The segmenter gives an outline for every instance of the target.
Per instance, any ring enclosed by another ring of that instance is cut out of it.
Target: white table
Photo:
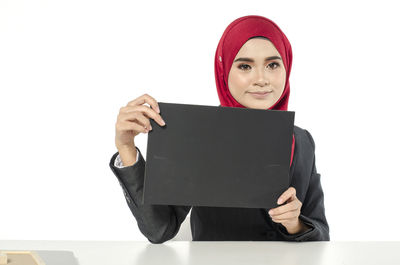
[[[168,241],[162,244],[154,244],[142,241],[34,241],[0,240],[0,250],[67,250],[72,251],[78,260],[79,265],[100,265],[169,264],[173,265],[188,264],[227,264],[231,265],[240,264],[275,264],[294,265],[298,264],[311,265],[325,265],[329,264],[352,265],[373,265],[400,264],[400,241],[386,242],[382,241],[372,242],[305,242],[297,243],[293,242],[217,241],[208,242]]]

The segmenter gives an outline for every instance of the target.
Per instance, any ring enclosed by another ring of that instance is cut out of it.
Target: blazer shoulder
[[[313,138],[311,134],[308,130],[298,126],[294,125],[294,130],[295,140],[300,142],[303,144],[311,146],[312,149],[315,150],[315,143]]]

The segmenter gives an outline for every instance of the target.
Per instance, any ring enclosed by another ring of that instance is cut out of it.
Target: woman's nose
[[[255,83],[260,86],[262,86],[269,85],[270,81],[269,83],[268,73],[263,68],[259,68],[257,71],[256,75],[256,79]]]

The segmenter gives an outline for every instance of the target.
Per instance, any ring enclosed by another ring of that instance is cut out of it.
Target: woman
[[[314,150],[315,146],[312,136],[307,130],[295,126],[294,130],[290,168],[291,186],[278,199],[278,207],[271,209],[234,208],[230,207],[199,207],[159,205],[141,205],[145,162],[141,153],[134,143],[134,137],[140,133],[148,133],[151,128],[149,118],[154,119],[160,126],[164,126],[157,102],[153,97],[146,94],[130,102],[121,109],[117,119],[115,144],[118,150],[111,159],[110,166],[123,188],[128,205],[136,219],[140,230],[152,243],[162,243],[174,237],[191,208],[191,226],[193,241],[201,240],[272,241],[282,240],[287,241],[312,241],[329,240],[329,226],[325,217],[324,196],[320,181],[320,174],[316,171]],[[226,28],[218,45],[215,56],[215,75],[218,95],[222,106],[262,109],[287,110],[290,91],[289,81],[292,59],[291,45],[284,34],[276,24],[265,17],[252,15],[239,18],[234,21]],[[148,103],[151,107],[147,107],[144,103]]]

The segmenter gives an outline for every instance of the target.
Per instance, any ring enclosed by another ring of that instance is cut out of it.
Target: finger
[[[141,106],[137,106],[138,110],[142,111],[147,117],[151,118],[157,122],[160,126],[164,126],[166,124],[164,120],[162,119],[161,115],[155,112],[154,110],[149,108],[149,107],[142,105]]]
[[[279,197],[277,202],[278,204],[279,205],[287,201],[288,199],[294,195],[296,195],[296,191],[294,187],[290,187]]]
[[[294,209],[296,210],[289,211],[279,215],[271,216],[271,219],[278,220],[283,220],[292,219],[298,217],[300,212],[298,209]]]
[[[270,210],[269,210],[268,214],[275,217],[276,216],[284,213],[287,212],[299,209],[300,207],[300,202],[296,197],[296,200],[294,200],[284,205],[274,208]]]
[[[148,103],[152,108],[154,110],[158,113],[160,113],[160,109],[158,103],[154,98],[147,94],[145,94],[141,96],[129,102],[128,102],[127,106],[134,106],[141,105],[145,103]]]
[[[132,130],[138,132],[146,133],[148,132],[146,128],[143,126],[137,123],[131,122],[120,122],[119,125],[118,130],[125,131]]]
[[[138,111],[133,111],[135,112],[122,113],[119,118],[121,121],[130,122],[135,122],[141,125],[146,129],[152,130],[152,129],[149,118],[145,116],[142,112]]]
[[[126,113],[133,112],[140,112],[144,114],[149,118],[151,118],[157,122],[160,126],[164,126],[165,124],[165,122],[160,115],[160,114],[157,113],[152,109],[147,106],[143,105],[138,105],[140,106],[128,106],[121,108],[121,111]]]
[[[273,222],[278,223],[283,223],[285,221],[281,221],[273,219],[272,220]]]
[[[273,222],[278,223],[284,224],[291,223],[295,222],[296,220],[296,218],[291,218],[287,219],[281,219],[283,220],[276,219],[272,219]]]

